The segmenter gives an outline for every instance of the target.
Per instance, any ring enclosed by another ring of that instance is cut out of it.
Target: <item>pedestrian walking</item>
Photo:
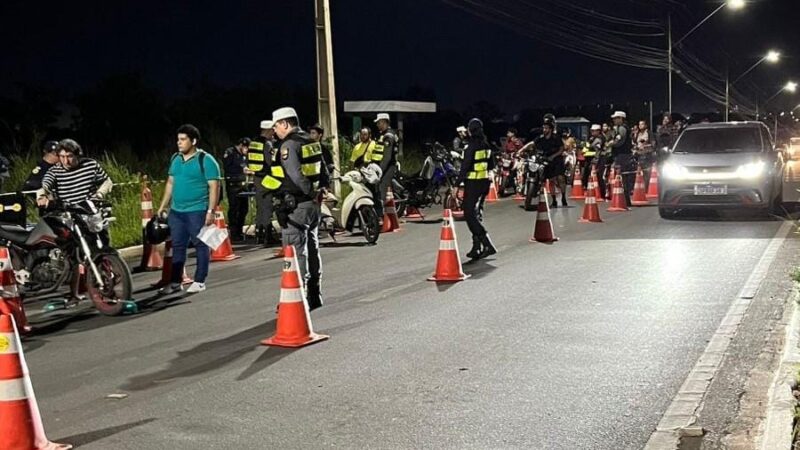
[[[173,251],[172,282],[158,291],[162,294],[168,295],[182,290],[182,280],[189,242],[195,246],[197,265],[193,282],[187,290],[188,294],[206,291],[206,280],[209,269],[210,252],[208,246],[197,237],[204,226],[215,224],[215,212],[212,205],[218,205],[220,168],[214,157],[198,147],[200,136],[199,130],[191,124],[186,124],[177,129],[177,143],[178,151],[171,158],[165,191],[158,213],[160,217],[169,209],[168,222],[170,229]]]

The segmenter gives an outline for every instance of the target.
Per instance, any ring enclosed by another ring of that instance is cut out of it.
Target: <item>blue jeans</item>
[[[187,253],[187,248],[190,241],[195,245],[197,265],[193,281],[204,284],[209,270],[210,248],[197,237],[205,223],[206,211],[192,212],[182,212],[171,210],[167,220],[170,228],[173,250],[172,273],[172,284],[178,284],[182,282]]]

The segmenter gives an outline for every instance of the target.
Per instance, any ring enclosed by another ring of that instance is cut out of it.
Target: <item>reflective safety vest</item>
[[[583,146],[582,153],[584,157],[594,157],[598,154],[597,153],[594,147],[593,148],[589,142],[585,142]]]
[[[491,150],[487,149],[482,150],[477,150],[475,153],[474,160],[472,166],[468,172],[467,177],[468,180],[483,180],[489,178],[488,167],[489,169],[489,161],[491,157]]]
[[[376,145],[375,141],[371,140],[366,143],[359,142],[353,149],[350,160],[351,162],[355,162],[363,157],[364,161],[368,162],[372,161],[372,154]]]
[[[317,190],[322,172],[322,148],[319,142],[307,143],[301,147],[301,164],[300,168],[303,176],[310,180],[312,184],[312,189]],[[292,181],[286,179],[282,158],[279,164],[276,152],[268,175],[265,176],[262,181],[262,186],[274,192]]]
[[[249,144],[247,158],[247,168],[257,174],[261,173],[264,170],[265,166],[264,143],[254,140]]]
[[[372,149],[369,161],[379,163],[383,160],[386,147],[383,142],[376,142]],[[367,161],[366,156],[364,161]]]

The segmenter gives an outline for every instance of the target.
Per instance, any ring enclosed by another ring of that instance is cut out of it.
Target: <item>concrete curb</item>
[[[800,292],[796,284],[790,296],[792,315],[785,332],[784,347],[780,363],[768,392],[768,401],[761,439],[758,448],[764,450],[791,449],[794,417],[794,408],[797,403],[792,393],[795,386],[795,375],[800,364],[800,304]]]
[[[137,245],[139,246],[134,246],[121,249],[118,250],[122,258],[126,260],[140,258],[143,252],[143,245]]]

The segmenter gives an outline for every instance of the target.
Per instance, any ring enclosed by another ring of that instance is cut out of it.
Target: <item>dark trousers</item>
[[[272,194],[261,185],[262,178],[258,177],[255,180],[256,218],[255,222],[258,228],[269,229],[272,222],[273,210]]]
[[[474,240],[482,238],[487,233],[482,223],[482,210],[484,201],[489,192],[490,184],[489,180],[467,180],[465,183],[462,205],[465,220]]]
[[[645,190],[649,189],[649,184],[650,180],[651,170],[655,161],[655,155],[652,153],[648,154],[639,155],[638,160],[639,164],[641,164],[645,183]]]
[[[320,206],[313,201],[305,201],[298,204],[295,210],[288,214],[287,223],[282,228],[282,246],[290,245],[294,247],[300,271],[305,281],[307,299],[309,307],[315,307],[322,306],[321,282],[322,264],[319,248],[319,240],[318,235],[320,219]]]
[[[248,198],[240,195],[244,189],[241,183],[227,183],[226,189],[228,204],[228,220],[230,227],[232,236],[238,236],[242,234],[249,208]]]
[[[396,165],[392,164],[383,174],[377,190],[373,191],[375,192],[374,202],[375,204],[374,208],[379,219],[379,220],[383,220],[384,208],[384,204],[388,190],[392,183],[396,170]]]
[[[583,163],[581,181],[585,190],[588,186],[588,182],[591,174],[592,166],[593,162],[595,161],[595,157],[586,157]],[[602,172],[600,172],[598,166],[598,172],[600,177],[602,178]]]
[[[614,163],[617,171],[621,174],[623,183],[625,200],[627,205],[631,207],[631,197],[635,184],[636,173],[635,160],[632,154],[625,154],[623,155],[617,155],[614,159]]]
[[[187,253],[187,248],[190,241],[194,244],[196,253],[197,265],[194,277],[194,282],[205,283],[209,268],[210,248],[197,237],[201,229],[205,224],[206,211],[190,212],[182,212],[171,210],[168,217],[173,248],[172,284],[180,284],[182,280]]]

